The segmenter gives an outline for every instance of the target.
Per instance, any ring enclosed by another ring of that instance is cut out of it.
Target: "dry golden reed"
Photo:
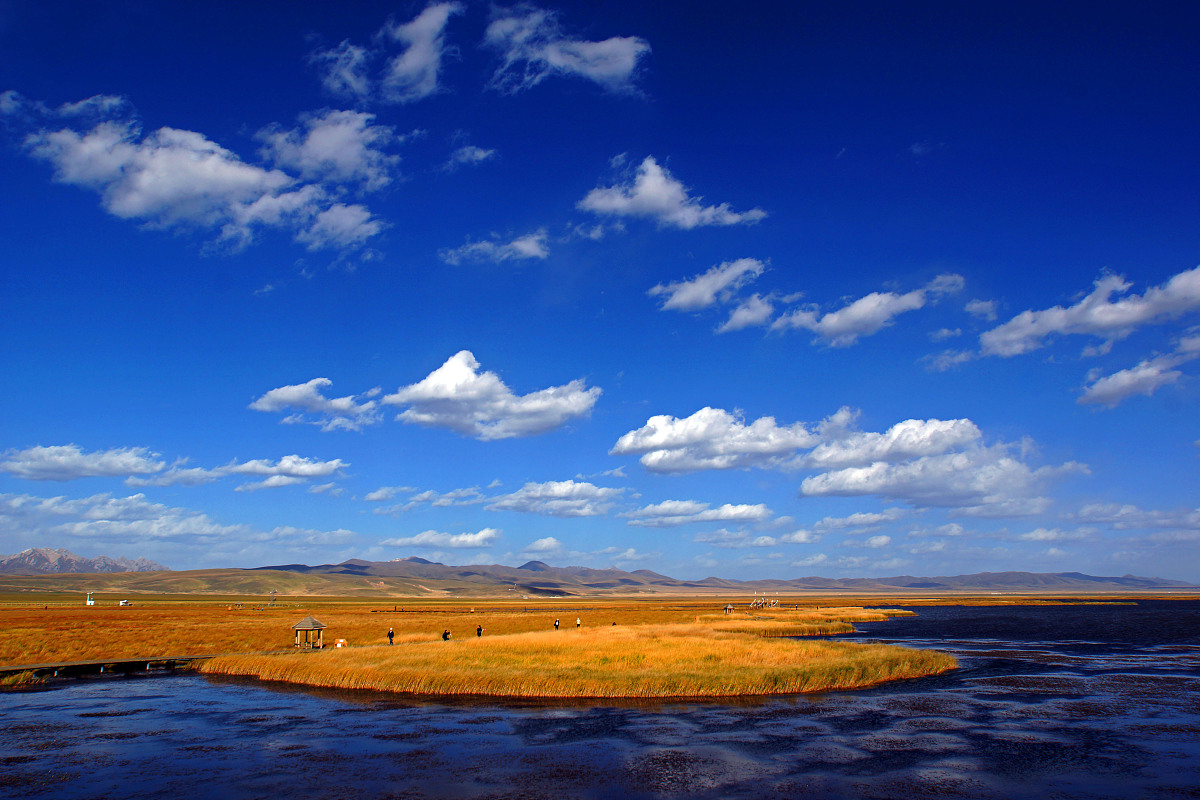
[[[328,688],[381,690],[431,695],[471,695],[543,698],[644,698],[719,697],[797,693],[862,687],[885,681],[936,674],[956,667],[955,659],[943,653],[892,646],[763,638],[773,621],[764,619],[759,630],[747,619],[744,631],[721,630],[721,623],[666,624],[539,631],[502,636],[416,643],[403,646],[377,646],[269,655],[231,655],[214,658],[199,667],[204,673],[247,676]]]

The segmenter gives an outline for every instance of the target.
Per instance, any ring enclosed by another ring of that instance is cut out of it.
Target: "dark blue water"
[[[950,674],[861,691],[736,703],[572,705],[425,702],[391,695],[316,692],[197,677],[101,679],[68,683],[43,691],[0,695],[0,796],[30,798],[276,798],[280,797],[511,798],[1157,798],[1200,797],[1200,602],[1143,602],[1136,606],[917,608],[920,616],[862,625],[856,638],[942,648],[958,656],[962,668]]]

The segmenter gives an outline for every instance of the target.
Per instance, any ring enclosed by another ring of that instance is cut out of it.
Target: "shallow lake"
[[[569,704],[424,701],[403,696],[313,691],[191,675],[80,680],[44,690],[0,695],[0,796],[36,798],[272,798],[303,794],[311,797],[560,798],[1160,798],[1200,797],[1200,602],[1144,600],[1133,606],[916,607],[919,616],[859,625],[858,639],[941,648],[959,657],[960,669],[947,675],[858,691],[733,703]]]

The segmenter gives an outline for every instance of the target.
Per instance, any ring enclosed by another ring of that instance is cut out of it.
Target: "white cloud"
[[[335,95],[363,102],[377,99],[386,103],[410,103],[440,92],[439,78],[443,59],[450,51],[445,42],[445,29],[450,17],[463,11],[465,6],[457,2],[431,4],[407,23],[387,22],[375,36],[376,47],[357,46],[346,39],[334,47],[314,52],[309,60],[322,74],[322,83],[325,89]],[[387,59],[381,71],[374,75],[373,64],[386,56],[390,45],[398,45],[401,51]]]
[[[473,261],[489,261],[495,263],[500,263],[511,260],[544,259],[550,254],[547,245],[547,232],[544,228],[516,238],[508,242],[493,241],[469,242],[457,248],[440,250],[438,256],[445,262],[452,265]]]
[[[811,567],[826,562],[829,558],[824,554],[815,554],[815,555],[799,559],[790,563],[794,567]]]
[[[416,488],[405,486],[383,486],[365,495],[364,500],[370,502],[380,502],[389,500],[399,493],[404,493],[415,492]]]
[[[571,419],[589,414],[601,393],[600,387],[585,388],[583,379],[518,396],[514,394],[494,372],[477,372],[480,365],[471,352],[464,350],[451,357],[440,367],[420,382],[400,388],[397,392],[382,398],[386,404],[409,406],[396,418],[407,423],[446,428],[484,441],[542,434],[562,425]]]
[[[588,41],[569,38],[562,33],[555,12],[541,9],[526,2],[507,9],[493,7],[492,20],[485,33],[485,44],[499,51],[503,60],[492,79],[492,85],[503,91],[513,93],[533,87],[550,75],[573,75],[593,81],[611,91],[627,91],[632,89],[633,77],[639,61],[651,49],[647,42],[637,37],[614,37],[601,41]]]
[[[425,504],[437,508],[441,508],[472,505],[484,502],[488,499],[480,491],[478,487],[460,488],[443,493],[433,490],[418,491],[410,487],[384,487],[367,495],[366,500],[388,500],[398,491],[415,492],[405,502],[392,506],[377,508],[373,513],[380,515],[394,515],[411,511]]]
[[[756,208],[745,212],[733,212],[727,203],[716,206],[702,206],[702,199],[689,196],[688,190],[652,157],[648,155],[637,169],[632,181],[621,185],[594,188],[577,204],[578,208],[600,214],[645,217],[655,220],[659,225],[690,229],[701,226],[755,223],[766,217],[766,212]]]
[[[1159,388],[1176,382],[1184,375],[1176,367],[1200,357],[1200,336],[1184,339],[1175,352],[1144,360],[1135,366],[1103,377],[1092,377],[1091,381],[1077,401],[1081,404],[1097,404],[1113,408],[1129,397],[1136,395],[1150,396]]]
[[[449,17],[465,10],[461,3],[440,3],[427,6],[416,18],[405,24],[388,23],[381,33],[403,46],[404,51],[388,61],[381,83],[381,95],[386,102],[407,103],[432,95],[439,90],[438,80],[442,59],[446,51],[444,33]]]
[[[364,100],[368,98],[372,90],[371,80],[367,73],[369,61],[373,58],[373,53],[366,48],[352,44],[349,40],[345,40],[335,47],[316,51],[309,57],[309,61],[323,71],[322,83],[326,90],[337,96]]]
[[[567,480],[541,483],[528,482],[516,492],[496,498],[486,507],[490,510],[506,510],[560,517],[575,517],[598,516],[607,513],[613,502],[624,490],[596,486],[590,483]]]
[[[699,534],[694,537],[694,542],[712,544],[717,547],[730,549],[735,548],[751,548],[774,547],[782,540],[771,536],[763,535],[752,537],[744,531],[729,531],[721,528],[721,530],[705,534]]]
[[[815,543],[820,540],[819,536],[810,531],[801,529],[779,537],[780,542],[786,543],[801,544]]]
[[[1061,474],[1086,471],[1086,467],[1071,461],[1059,467],[1045,467],[1035,470],[1011,454],[1012,446],[999,444],[990,447],[975,445],[962,452],[925,456],[896,464],[879,461],[867,466],[843,468],[806,478],[801,484],[801,494],[805,496],[849,496],[874,495],[905,500],[916,506],[956,507],[981,515],[1016,515],[1044,510],[1046,500],[1032,496],[1046,480]]]
[[[942,420],[909,420],[894,424],[886,433],[856,432],[837,440],[820,444],[805,458],[805,465],[817,468],[830,468],[869,464],[882,461],[895,461],[920,456],[934,455],[964,446],[979,439],[982,433],[970,419]]]
[[[891,543],[891,538],[886,535],[877,535],[864,540],[863,545],[867,547],[875,549],[883,547]]]
[[[104,119],[83,133],[71,128],[37,131],[26,136],[25,146],[32,155],[53,165],[56,181],[92,189],[100,194],[103,207],[117,218],[142,220],[154,228],[215,229],[221,242],[237,249],[249,243],[261,227],[291,230],[296,241],[307,244],[310,249],[358,247],[385,227],[362,206],[335,203],[333,196],[316,184],[303,185],[284,171],[251,165],[198,132],[163,127],[143,137],[139,124],[131,119]]]
[[[443,168],[448,171],[452,171],[462,166],[472,166],[493,158],[497,152],[493,149],[487,149],[469,145],[464,145],[454,150]]]
[[[826,517],[815,523],[813,527],[819,530],[866,529],[899,520],[911,512],[894,506],[881,512],[857,512],[846,517]]]
[[[930,340],[935,342],[944,341],[948,339],[957,337],[962,335],[962,330],[958,328],[953,329],[943,328],[929,334]]]
[[[961,290],[964,281],[960,275],[946,274],[937,277],[924,287],[901,295],[893,292],[873,292],[850,303],[837,311],[823,314],[818,306],[812,305],[792,311],[778,318],[771,326],[771,330],[803,329],[811,331],[833,346],[847,346],[855,343],[860,337],[872,335],[892,324],[895,317],[903,313],[919,309],[946,294]]]
[[[257,482],[251,482],[242,484],[235,488],[235,491],[242,492],[249,492],[265,489],[280,488],[304,483],[308,480],[303,477],[292,475],[275,474]]]
[[[997,305],[995,301],[987,301],[976,299],[965,304],[965,310],[974,317],[988,321],[994,321],[997,317]]]
[[[727,302],[740,287],[761,275],[766,265],[754,258],[742,258],[714,266],[704,273],[689,279],[668,284],[657,284],[646,293],[651,296],[665,296],[661,308],[665,310],[692,311],[713,305],[720,300]]]
[[[68,445],[31,447],[24,450],[10,450],[4,454],[5,461],[0,462],[0,470],[26,480],[42,480],[65,481],[88,477],[111,477],[149,474],[162,470],[166,465],[160,460],[158,455],[143,447],[115,448],[103,451],[85,452],[73,443]]]
[[[1171,511],[1145,510],[1130,504],[1103,503],[1085,505],[1074,517],[1081,522],[1107,524],[1118,530],[1149,529],[1161,529],[1200,532],[1200,508],[1194,509],[1185,508]]]
[[[559,551],[563,548],[561,542],[553,537],[545,537],[536,540],[524,548],[521,552],[528,553],[550,553]]]
[[[1112,299],[1114,294],[1125,295],[1133,285],[1121,276],[1112,274],[1104,275],[1095,282],[1093,291],[1077,303],[1068,307],[1058,306],[1038,311],[1027,310],[1005,323],[982,334],[980,338],[983,354],[1007,357],[1021,354],[1043,347],[1047,338],[1056,335],[1085,335],[1104,338],[1110,343],[1129,335],[1138,327],[1161,322],[1200,309],[1200,267],[1175,275],[1162,285],[1149,288],[1142,296],[1134,294]]]
[[[920,360],[926,363],[928,369],[939,372],[946,371],[973,360],[978,356],[972,351],[965,351],[947,350],[935,356],[926,356]]]
[[[800,423],[779,427],[773,417],[762,417],[746,426],[740,413],[705,407],[689,417],[680,419],[667,415],[652,416],[642,428],[623,434],[609,453],[613,455],[641,454],[640,462],[649,470],[659,472],[681,472],[705,469],[725,469],[755,466],[774,466],[797,449],[813,446],[819,440]]]
[[[765,504],[725,504],[717,508],[710,508],[710,504],[690,501],[666,501],[656,504],[648,505],[636,510],[624,513],[620,516],[629,518],[628,525],[640,527],[672,527],[698,522],[727,521],[759,522],[771,518],[772,512]]]
[[[767,324],[774,313],[774,305],[769,297],[764,297],[756,293],[742,302],[735,308],[726,322],[716,329],[716,333],[722,333],[740,330],[750,327],[758,327]]]
[[[198,468],[192,468],[172,467],[169,471],[149,477],[129,477],[123,482],[127,485],[137,487],[154,486],[163,487],[180,485],[185,486],[205,485],[221,477],[219,473],[213,470]]]
[[[491,545],[501,534],[500,530],[492,528],[485,528],[476,533],[468,533],[452,534],[430,530],[423,532],[411,537],[402,537],[387,539],[380,542],[381,545],[395,547],[413,547],[432,548],[436,547],[459,548],[485,547]]]
[[[323,431],[346,430],[361,430],[363,426],[375,424],[381,419],[377,401],[364,399],[377,395],[380,389],[374,389],[364,395],[358,396],[351,395],[338,398],[326,398],[320,390],[333,384],[328,378],[319,377],[302,384],[284,386],[268,391],[249,405],[249,409],[265,412],[283,412],[291,408],[301,412],[285,418],[284,422],[319,425]],[[305,414],[314,415],[315,418],[307,418]]]
[[[263,476],[264,480],[254,483],[241,484],[236,491],[254,491],[259,489],[274,488],[298,484],[316,477],[327,477],[350,465],[339,458],[327,461],[305,458],[293,454],[279,459],[274,463],[267,459],[256,459],[240,463],[234,462],[217,468],[213,471],[220,475],[232,475]]]
[[[385,154],[381,148],[397,139],[393,127],[373,124],[374,114],[352,111],[327,110],[321,114],[300,117],[304,129],[283,130],[276,126],[267,127],[256,135],[263,142],[262,155],[282,167],[294,170],[307,180],[359,184],[367,191],[379,189],[391,182],[392,173],[400,157]]]
[[[316,213],[310,226],[296,235],[296,240],[307,245],[309,250],[354,248],[363,245],[367,240],[383,231],[387,224],[373,217],[365,206],[358,204],[349,205],[341,203],[336,203]]]
[[[68,537],[90,540],[106,540],[128,546],[171,540],[206,546],[257,542],[296,545],[340,543],[352,538],[354,534],[347,530],[323,531],[282,526],[266,531],[257,530],[249,526],[220,524],[204,513],[150,502],[141,493],[121,498],[105,493],[77,499],[53,498],[0,494],[0,531],[7,535],[23,535],[53,541]]]
[[[1073,541],[1091,538],[1091,534],[1087,531],[1080,530],[1072,531],[1065,531],[1058,529],[1038,528],[1027,533],[1019,535],[1018,539],[1026,541],[1046,542],[1053,541]]]

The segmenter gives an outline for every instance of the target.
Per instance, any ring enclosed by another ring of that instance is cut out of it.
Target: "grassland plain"
[[[956,667],[954,658],[943,653],[893,646],[790,639],[804,630],[811,634],[834,633],[850,628],[849,619],[886,619],[890,612],[843,608],[818,611],[746,615],[741,619],[707,616],[694,622],[575,627],[572,619],[565,628],[483,637],[470,635],[458,641],[422,641],[403,647],[379,646],[281,654],[221,656],[203,663],[199,669],[206,674],[237,675],[327,688],[383,690],[419,694],[546,698],[679,698],[784,694],[863,687],[886,681],[936,674]]]
[[[587,627],[711,621],[716,625],[736,626],[750,618],[744,597],[554,598],[520,600],[377,597],[368,601],[358,597],[280,596],[272,608],[262,596],[228,595],[138,595],[131,607],[117,607],[124,594],[97,594],[97,606],[84,607],[82,593],[68,592],[0,593],[0,667],[87,660],[261,652],[291,648],[291,625],[310,614],[326,624],[326,641],[343,638],[353,646],[385,643],[387,628],[394,628],[397,643],[435,641],[447,627],[459,638],[483,625],[487,637],[551,629],[556,616],[567,626],[580,616]],[[758,632],[764,635],[816,635],[849,632],[854,617],[835,618],[833,609],[887,603],[907,605],[1018,605],[1071,602],[1134,602],[1128,595],[1063,600],[1020,596],[975,596],[907,597],[887,596],[835,597],[814,595],[783,598],[784,611],[807,613],[807,618],[775,619]],[[739,613],[729,618],[719,612],[726,603],[734,603]]]
[[[714,613],[724,625],[751,618],[744,611],[732,619],[720,613],[723,602],[708,600],[640,600],[608,601],[565,599],[512,602],[380,598],[373,602],[342,598],[280,598],[272,608],[262,598],[165,596],[138,598],[132,606],[119,607],[115,598],[99,596],[97,606],[83,606],[82,596],[46,595],[33,604],[28,596],[0,596],[0,666],[92,660],[273,651],[292,647],[292,624],[311,614],[327,625],[325,640],[345,639],[353,646],[385,643],[387,629],[394,629],[397,643],[437,641],[445,628],[461,637],[482,625],[488,637],[552,629],[556,617],[568,626],[581,617],[588,627],[692,622]],[[829,607],[803,604],[795,623],[807,626],[800,634],[848,632],[853,621],[879,612],[861,610],[858,617],[842,617]]]

